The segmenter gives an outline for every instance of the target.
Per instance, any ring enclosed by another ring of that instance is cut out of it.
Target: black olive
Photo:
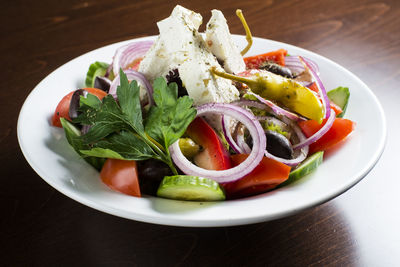
[[[269,61],[265,61],[260,67],[260,69],[263,69],[278,75],[288,78],[295,78],[290,69],[282,66],[274,62]]]
[[[108,93],[111,85],[111,81],[107,78],[98,76],[96,76],[94,83],[94,87],[102,90]]]
[[[178,88],[178,97],[185,96],[183,95],[188,95],[188,93],[186,89],[183,85],[182,81],[179,75],[178,69],[172,69],[174,70],[170,71],[169,72],[166,76],[167,83],[168,85],[173,82],[174,82],[177,84]]]
[[[69,110],[69,117],[72,119],[77,118],[79,114],[78,110],[80,106],[80,96],[83,96],[87,94],[87,92],[83,89],[77,89],[73,94],[71,98]]]
[[[270,153],[275,156],[286,159],[292,159],[293,157],[293,150],[291,145],[288,139],[283,135],[277,132],[273,131],[266,131],[267,145],[266,150]]]
[[[293,157],[293,150],[290,141],[283,135],[277,132],[268,130],[264,133],[266,134],[267,142],[266,150],[271,154],[278,157],[286,159],[292,159]],[[253,143],[251,136],[250,135],[246,137],[245,142],[250,146],[248,147],[252,147]]]
[[[173,175],[171,170],[166,163],[153,159],[148,160],[140,161],[137,162],[139,180],[141,192],[151,195],[156,195],[157,190],[160,183],[165,176]]]

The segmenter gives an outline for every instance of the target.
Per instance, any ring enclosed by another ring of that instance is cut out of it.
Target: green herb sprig
[[[81,156],[86,157],[86,160],[96,158],[111,158],[127,160],[144,160],[152,158],[162,161],[168,165],[174,174],[178,174],[170,155],[168,147],[183,135],[186,129],[196,116],[196,110],[193,106],[193,100],[187,96],[178,97],[178,86],[174,83],[168,84],[162,77],[157,78],[153,85],[154,91],[153,95],[155,103],[147,113],[143,114],[140,102],[140,88],[135,80],[129,82],[124,72],[120,69],[120,84],[117,88],[117,94],[118,102],[109,94],[100,101],[96,96],[89,94],[85,97],[81,96],[80,103],[80,115],[72,122],[91,126],[90,130],[82,136],[76,131],[71,131],[71,124],[64,120],[63,125],[68,141]]]

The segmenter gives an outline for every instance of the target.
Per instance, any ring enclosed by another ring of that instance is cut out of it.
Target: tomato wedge
[[[331,127],[326,134],[325,134],[318,140],[314,143],[310,145],[310,154],[319,151],[324,151],[330,148],[344,140],[355,128],[355,122],[347,119],[340,118],[336,118]],[[315,120],[302,121],[298,123],[298,124],[301,129],[306,136],[306,137],[310,137],[320,129],[326,122],[325,118],[322,124],[319,124]]]
[[[313,82],[307,86],[309,89],[317,93],[319,93],[318,86],[317,87],[316,82]]]
[[[60,118],[65,118],[69,120],[71,120],[69,116],[69,108],[72,96],[75,91],[73,91],[68,94],[62,98],[62,99],[57,106],[53,116],[52,119],[52,125],[58,127],[62,127],[61,125]],[[107,93],[102,90],[95,88],[81,88],[92,94],[96,96],[101,100],[103,97],[107,95]]]
[[[197,117],[197,118],[193,120],[186,130],[186,133],[196,144],[201,145],[203,151],[194,157],[194,162],[200,167],[211,170],[225,170],[231,168],[231,164],[228,152],[222,143],[218,136],[210,125],[201,117]]]
[[[273,61],[277,63],[282,66],[285,66],[285,57],[287,54],[287,50],[283,49],[279,49],[279,50],[274,51],[258,55],[248,57],[244,58],[244,60],[247,69],[259,69],[261,65],[262,64],[267,61]]]
[[[141,194],[139,184],[137,166],[136,161],[121,160],[115,159],[107,159],[100,172],[100,176],[103,182],[112,189],[119,192],[129,195],[137,197],[141,197]]]
[[[264,157],[258,166],[250,173],[241,179],[234,182],[222,185],[226,192],[227,198],[237,198],[249,196],[265,192],[274,188],[288,179],[288,177],[291,169],[292,168],[284,164],[275,160]],[[237,154],[231,156],[232,165],[236,166],[245,160],[248,156],[248,154]]]

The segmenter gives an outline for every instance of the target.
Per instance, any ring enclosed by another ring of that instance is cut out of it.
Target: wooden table
[[[358,266],[400,266],[400,176],[397,167],[399,159],[400,107],[400,2],[395,0],[378,1],[366,0],[243,1],[237,4],[222,0],[209,4],[205,1],[180,1],[181,5],[201,13],[207,22],[212,8],[221,9],[227,18],[232,33],[243,34],[243,28],[233,12],[240,7],[245,14],[254,36],[277,40],[305,48],[332,59],[357,75],[372,89],[384,106],[388,124],[388,138],[385,152],[375,168],[354,188],[327,203],[292,216],[274,221],[244,226],[221,228],[184,228],[154,225],[123,219],[88,208],[66,197],[45,183],[31,168],[25,160],[19,148],[16,136],[17,117],[24,100],[37,83],[62,64],[90,50],[119,41],[158,33],[155,22],[168,16],[175,4],[162,1],[91,0],[43,1],[2,1],[0,12],[0,27],[1,31],[0,54],[2,70],[0,131],[1,159],[0,214],[0,258],[2,266],[73,266],[235,266],[335,265]]]

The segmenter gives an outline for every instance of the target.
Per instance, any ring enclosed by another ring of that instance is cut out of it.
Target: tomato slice
[[[200,117],[193,120],[186,130],[186,133],[194,142],[202,147],[202,152],[195,156],[194,159],[195,163],[200,167],[211,170],[225,170],[231,168],[231,164],[228,152],[222,143],[218,136],[213,129],[205,120]]]
[[[282,183],[287,180],[291,169],[292,168],[278,161],[265,157],[261,161],[259,165],[250,173],[241,179],[231,183],[223,184],[226,194],[228,198],[237,198],[249,196],[265,192],[274,188],[278,185]],[[237,166],[249,156],[246,154],[237,154],[231,156],[232,165]]]
[[[309,89],[317,93],[319,93],[318,86],[317,87],[316,82],[312,82],[311,84],[307,86]]]
[[[71,92],[62,98],[62,99],[57,106],[53,116],[52,119],[52,125],[58,127],[62,127],[60,120],[60,118],[65,118],[68,120],[70,120],[69,113],[69,107],[71,100],[72,96],[74,92]]]
[[[61,125],[60,118],[65,118],[69,120],[71,120],[69,116],[69,108],[72,96],[75,91],[73,91],[68,94],[62,98],[62,99],[57,106],[53,116],[52,119],[52,125],[58,127],[62,127]],[[107,93],[102,90],[95,88],[82,88],[91,94],[95,95],[96,96],[101,100],[103,97],[107,95]]]
[[[336,118],[331,127],[326,134],[325,134],[319,139],[314,143],[310,145],[310,154],[319,151],[324,151],[330,148],[344,140],[355,128],[355,122],[347,119],[340,118]],[[327,120],[325,118],[323,122],[324,123],[320,124],[314,120],[302,121],[298,123],[299,126],[302,130],[306,137],[310,137],[320,129],[321,129]]]
[[[100,173],[100,176],[103,182],[112,189],[119,192],[129,195],[137,197],[141,197],[141,194],[139,184],[137,166],[136,161],[121,160],[115,159],[107,159],[104,164]]]
[[[244,58],[244,60],[247,69],[259,69],[262,63],[266,62],[267,61],[273,61],[281,65],[281,66],[285,66],[285,57],[287,54],[287,50],[283,49],[279,49],[279,50],[274,51],[258,55],[248,57]]]

